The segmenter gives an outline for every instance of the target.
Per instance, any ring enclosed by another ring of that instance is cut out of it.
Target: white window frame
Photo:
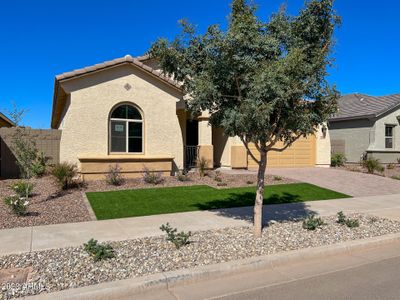
[[[133,107],[138,111],[142,118],[141,120],[137,119],[129,119],[113,118],[109,117],[109,153],[112,154],[144,154],[144,128],[143,115],[139,109],[135,106],[131,104],[126,104],[122,103],[118,105],[112,110],[112,111],[110,115],[119,107],[123,105],[131,106]],[[125,126],[126,136],[125,135],[126,151],[124,152],[112,152],[112,121],[125,122]],[[142,125],[142,138],[141,136],[142,144],[142,151],[140,152],[129,152],[129,123],[141,123]]]

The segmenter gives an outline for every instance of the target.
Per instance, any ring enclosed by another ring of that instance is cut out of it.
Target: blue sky
[[[203,0],[199,1],[177,0],[130,1],[116,0],[111,1],[73,0],[65,2],[40,0],[34,1],[0,0],[0,112],[10,108],[13,101],[21,108],[30,109],[23,123],[36,128],[48,128],[50,124],[53,87],[55,75],[64,72],[131,54],[139,55],[145,52],[153,41],[160,37],[172,38],[180,31],[176,21],[186,17],[191,23],[196,24],[200,33],[210,24],[219,23],[224,27],[228,13],[230,0]],[[398,14],[400,10],[400,1],[394,0],[336,0],[336,9],[344,22],[335,35],[337,42],[335,50],[336,65],[330,72],[329,81],[336,84],[343,94],[355,92],[377,95],[400,93],[400,18]],[[254,0],[259,7],[258,15],[265,19],[280,6],[283,0]],[[303,4],[304,0],[287,0],[288,11],[292,14],[296,14]]]

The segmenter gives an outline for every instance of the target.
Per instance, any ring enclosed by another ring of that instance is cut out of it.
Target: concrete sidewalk
[[[168,222],[180,230],[188,230],[195,231],[247,225],[251,224],[253,207],[244,207],[209,211],[201,211],[121,219],[39,226],[0,230],[0,255],[42,250],[81,245],[92,237],[101,241],[133,239],[148,236],[155,236],[163,234],[159,229],[160,225]],[[393,219],[400,220],[400,194],[365,197],[286,204],[264,206],[264,221],[275,220],[283,220],[302,217],[310,213],[316,213],[324,216],[337,214],[337,211],[366,213]]]

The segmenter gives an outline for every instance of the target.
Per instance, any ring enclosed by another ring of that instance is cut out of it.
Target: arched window
[[[109,124],[110,124],[110,152],[115,153],[143,153],[143,119],[139,110],[132,105],[127,104],[123,104],[118,106],[112,111]]]

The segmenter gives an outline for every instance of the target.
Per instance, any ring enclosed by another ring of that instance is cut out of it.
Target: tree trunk
[[[258,171],[257,184],[257,190],[254,209],[254,234],[256,238],[260,238],[262,235],[262,222],[263,212],[262,214],[263,207],[264,193],[265,175],[267,159],[267,152],[262,150],[260,153],[259,167]]]

